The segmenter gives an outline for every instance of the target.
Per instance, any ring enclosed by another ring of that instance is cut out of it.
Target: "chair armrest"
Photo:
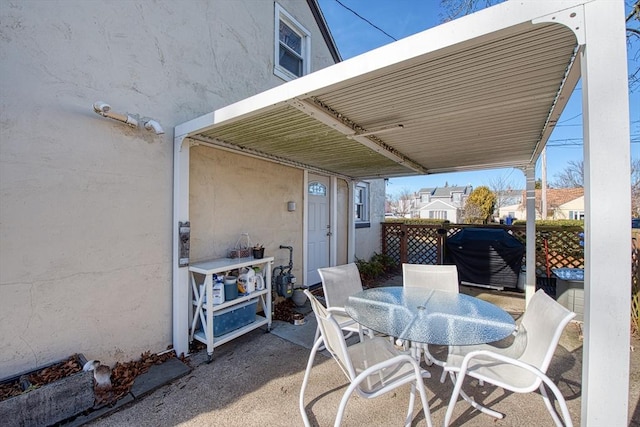
[[[534,366],[516,359],[488,350],[478,350],[468,353],[464,358],[459,369],[460,374],[466,375],[468,368],[468,366],[472,359],[477,358],[479,356],[488,357],[497,361],[510,364],[524,369],[534,374],[539,377],[546,377],[546,374]],[[459,370],[445,365],[445,369],[453,371]],[[487,362],[487,360],[483,358],[482,362]]]
[[[366,369],[359,374],[358,373],[358,377],[364,378],[377,372],[385,368],[403,363],[410,363],[414,368],[422,377],[424,369],[423,371],[417,362],[414,358],[407,354],[400,354],[391,358],[378,363]],[[431,375],[429,375],[425,378],[427,378]]]
[[[351,327],[353,325],[357,325],[361,340],[364,332],[372,339],[375,333],[370,329],[366,327],[359,323],[350,316],[346,311],[344,307],[328,307],[327,310],[330,315],[337,314],[349,319],[339,324],[341,328],[347,327]]]
[[[344,307],[329,307],[325,309],[330,313],[334,313],[350,317],[347,313]]]

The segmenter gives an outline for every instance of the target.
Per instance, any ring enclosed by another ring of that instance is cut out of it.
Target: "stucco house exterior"
[[[0,3],[0,89],[0,380],[80,352],[109,364],[138,358],[143,351],[163,352],[172,341],[172,292],[174,127],[226,105],[340,61],[340,57],[315,0],[154,2],[131,0],[122,11],[123,3],[74,1],[62,2],[22,1]],[[279,250],[280,245],[294,246],[294,272],[301,284],[313,284],[319,280],[308,275],[318,267],[349,262],[356,256],[365,259],[380,248],[380,224],[384,215],[384,181],[378,178],[349,184],[344,179],[195,143],[190,149],[188,201],[191,227],[190,261],[226,257],[241,233],[246,233],[280,264],[288,263],[288,251]],[[314,205],[319,215],[331,216],[332,229],[322,229],[319,237],[332,235],[332,245],[316,240],[315,244],[324,245],[320,255],[303,246],[310,191],[324,188],[331,198]],[[347,217],[355,211],[358,217],[353,228]],[[355,198],[348,188],[356,186]]]

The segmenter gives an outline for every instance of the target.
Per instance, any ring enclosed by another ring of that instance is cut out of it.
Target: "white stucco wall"
[[[280,249],[279,245],[294,246],[294,274],[302,279],[303,177],[302,170],[208,147],[200,146],[191,149],[190,189],[191,251],[191,261],[225,257],[234,246],[241,233],[248,232],[253,243],[264,244],[266,256],[275,256],[274,265],[287,265],[289,260],[289,251]],[[287,201],[293,201],[301,208],[292,213],[287,210]]]
[[[79,352],[107,363],[136,359],[143,351],[163,351],[171,341],[171,303],[172,152],[173,126],[283,82],[273,75],[273,2],[269,1],[89,1],[5,1],[0,2],[0,357],[0,379]],[[193,241],[193,256],[220,254],[240,229],[248,228],[253,217],[237,210],[255,201],[274,204],[273,209],[266,209],[266,217],[275,222],[282,220],[281,198],[262,196],[267,174],[278,174],[270,191],[292,191],[301,173],[254,160],[245,163],[253,173],[241,175],[233,166],[235,159],[230,155],[203,154],[197,148],[192,179],[197,199],[213,191],[213,201],[194,200],[194,229],[205,233]],[[279,3],[312,31],[312,69],[323,68],[333,62],[304,1],[283,0]],[[96,115],[90,106],[99,100],[110,103],[113,111],[157,119],[167,133],[159,136]],[[231,221],[216,213],[224,203],[230,203],[241,223],[226,227]],[[200,220],[214,203],[216,222],[200,230]],[[282,241],[260,229],[254,238],[275,243]],[[229,199],[230,188],[239,190],[237,199]],[[237,180],[258,175],[240,186]],[[216,172],[203,171],[210,166],[221,166]],[[235,178],[225,183],[225,171]],[[212,243],[208,237],[221,232]]]

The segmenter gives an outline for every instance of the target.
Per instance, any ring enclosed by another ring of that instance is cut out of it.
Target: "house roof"
[[[550,208],[556,208],[580,197],[584,196],[584,188],[574,188],[556,189],[548,188],[546,191],[547,206]],[[542,194],[542,189],[535,189],[535,205],[538,210],[541,206]],[[522,191],[522,199],[521,208],[524,208],[526,201],[526,191]]]
[[[324,17],[323,13],[316,0],[307,0],[308,5],[319,27],[320,32],[330,52],[332,57],[336,63],[342,61],[342,59],[334,39]]]
[[[503,3],[425,31],[310,74],[177,126],[174,134],[179,143],[204,144],[318,172],[354,179],[393,177],[510,166],[523,167],[534,165],[579,78],[579,41],[581,8],[566,8],[582,2],[569,0],[557,14],[539,18],[555,11],[553,4],[545,2]]]
[[[447,186],[445,187],[423,188],[418,191],[418,193],[428,193],[435,197],[450,197],[452,193],[456,192],[457,193],[469,194],[472,190],[472,186]]]

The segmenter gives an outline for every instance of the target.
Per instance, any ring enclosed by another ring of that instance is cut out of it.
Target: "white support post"
[[[526,272],[525,301],[526,307],[534,294],[536,286],[536,229],[535,222],[536,218],[535,209],[535,165],[530,165],[525,169],[526,183]]]
[[[347,263],[355,262],[355,192],[356,182],[351,179],[348,183],[348,205],[347,209],[348,215],[347,258]]]
[[[581,422],[583,426],[628,426],[628,407],[631,279],[630,172],[630,140],[624,2],[603,0],[586,3],[584,7],[585,15],[586,46],[582,55],[582,81],[584,136],[585,208],[585,272],[584,331]]]
[[[302,216],[303,220],[302,233],[302,260],[303,258],[302,272],[304,272],[303,279],[303,286],[307,286],[311,285],[309,282],[308,271],[309,259],[308,241],[309,237],[309,208],[308,204],[309,200],[308,192],[309,180],[309,171],[305,169],[303,172],[303,189],[302,187],[303,209]]]
[[[330,179],[331,194],[330,205],[330,225],[331,235],[329,240],[330,248],[329,257],[330,255],[330,265],[333,266],[337,265],[337,240],[340,233],[338,231],[338,182],[336,176],[331,176]]]
[[[189,351],[188,341],[189,337],[189,291],[190,293],[188,267],[179,267],[180,251],[179,222],[185,222],[189,220],[189,172],[190,146],[182,135],[174,138],[174,173],[173,218],[172,228],[173,238],[173,258],[172,262],[173,272],[173,290],[172,294],[173,312],[172,322],[173,328],[173,347],[177,356],[188,355]]]

